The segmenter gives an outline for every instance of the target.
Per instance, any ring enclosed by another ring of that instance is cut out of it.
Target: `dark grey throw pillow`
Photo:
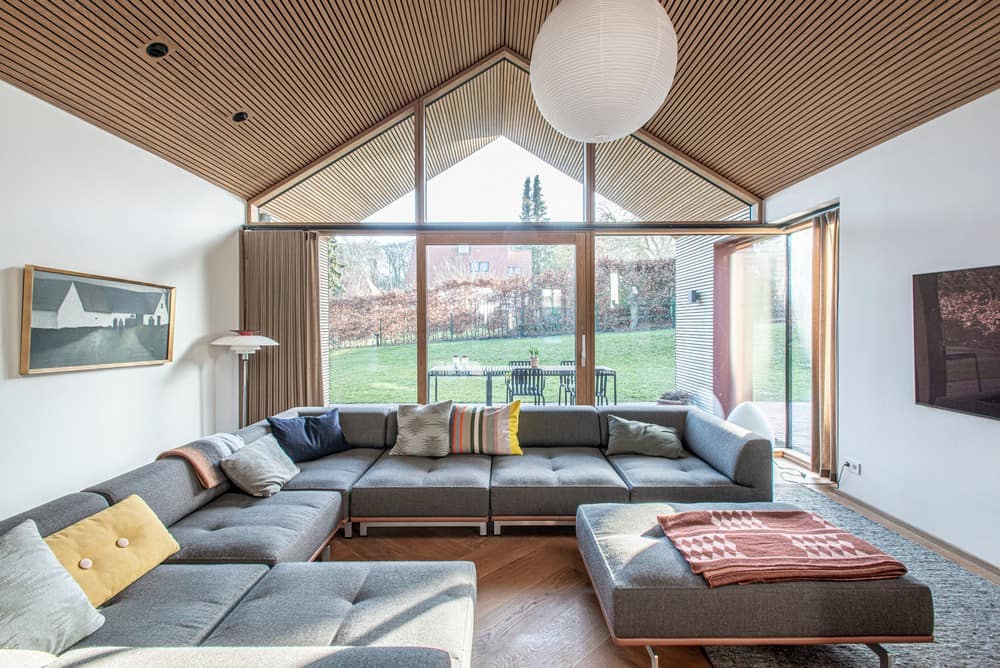
[[[267,435],[241,448],[220,462],[220,466],[230,480],[243,491],[253,496],[268,497],[276,493],[292,478],[301,471],[282,449],[273,435]]]
[[[622,454],[637,454],[670,458],[681,458],[686,456],[681,442],[674,428],[620,418],[613,415],[608,415],[609,440],[607,452],[609,455]]]
[[[442,457],[448,454],[450,449],[450,420],[453,401],[444,401],[439,403],[423,405],[399,405],[397,409],[397,420],[398,428],[396,442],[388,455],[401,455]]]

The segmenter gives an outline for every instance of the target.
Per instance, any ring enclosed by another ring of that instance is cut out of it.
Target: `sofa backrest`
[[[385,404],[342,404],[323,407],[296,407],[278,414],[274,417],[287,418],[322,415],[336,407],[339,411],[340,423],[347,443],[353,448],[383,448],[395,442],[395,431],[391,441],[387,441],[387,424],[390,410],[393,416],[393,426],[395,426],[395,411],[393,406]],[[252,442],[272,432],[266,420],[262,420],[236,432],[240,436],[248,443]]]
[[[211,489],[203,488],[191,466],[184,459],[169,457],[140,467],[88,488],[84,491],[102,495],[111,504],[115,504],[134,494],[142,498],[165,525],[170,526],[230,489],[228,481]]]
[[[568,446],[599,447],[601,435],[597,410],[591,406],[522,406],[519,421],[518,439],[522,447],[555,447]]]
[[[683,442],[688,412],[693,409],[687,406],[641,405],[622,405],[620,406],[600,406],[598,412],[600,417],[601,447],[607,447],[609,437],[608,424],[608,416],[613,415],[624,419],[644,422],[676,429],[679,436]]]
[[[27,520],[31,519],[35,522],[41,535],[47,536],[90,516],[108,507],[108,503],[103,496],[94,493],[80,492],[67,495],[21,513],[0,521],[0,536]]]

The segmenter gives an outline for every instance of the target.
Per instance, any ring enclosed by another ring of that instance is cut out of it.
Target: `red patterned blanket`
[[[861,539],[831,525],[818,515],[799,510],[755,511],[721,511],[690,511],[657,517],[660,526],[691,566],[693,572],[703,575],[710,587],[726,585],[801,580],[835,580],[842,581],[895,578],[907,573],[905,566]]]

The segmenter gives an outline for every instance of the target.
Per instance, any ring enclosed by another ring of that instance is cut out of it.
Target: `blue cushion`
[[[267,417],[273,434],[282,448],[291,459],[296,462],[308,461],[345,451],[349,448],[344,438],[340,423],[338,409],[334,409],[320,416],[308,416],[292,418]]]

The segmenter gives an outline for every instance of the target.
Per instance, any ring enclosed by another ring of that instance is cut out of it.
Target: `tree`
[[[343,271],[343,266],[339,263],[337,251],[338,245],[336,238],[332,237],[328,237],[328,286],[329,298],[332,299],[343,293],[342,279]]]
[[[540,177],[536,174],[533,181],[531,195],[531,218],[533,222],[537,223],[549,221],[547,206],[543,196],[540,181]]]
[[[523,185],[521,202],[520,221],[523,223],[531,222],[532,208],[532,201],[531,180],[530,176],[526,176]]]

